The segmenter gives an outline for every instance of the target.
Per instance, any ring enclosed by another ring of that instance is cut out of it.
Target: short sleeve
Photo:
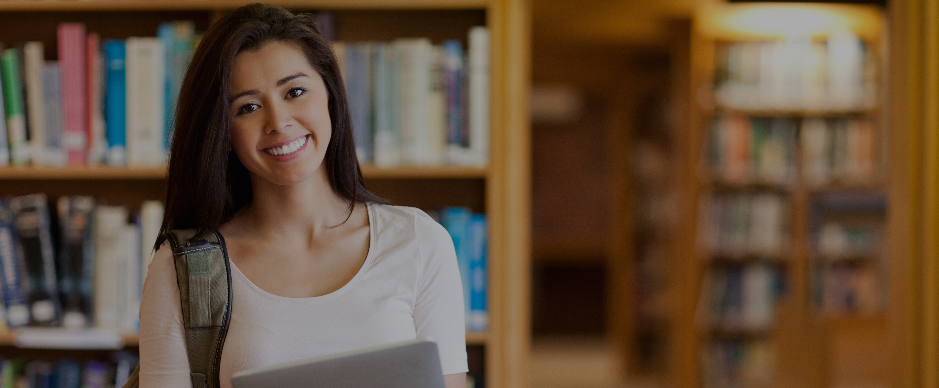
[[[191,387],[188,358],[186,350],[185,336],[174,261],[169,244],[165,242],[155,253],[150,263],[144,283],[140,309],[140,337],[139,341],[140,359],[140,388],[158,387]]]
[[[419,247],[421,270],[418,287],[418,293],[414,309],[414,320],[418,338],[431,336],[437,342],[444,374],[464,373],[468,371],[465,337],[465,329],[463,292],[458,264],[452,240],[446,230],[438,223],[420,211],[415,224]]]

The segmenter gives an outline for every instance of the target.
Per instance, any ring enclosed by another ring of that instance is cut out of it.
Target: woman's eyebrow
[[[292,80],[303,77],[307,77],[309,76],[301,72],[283,78],[277,81],[276,86],[282,86]],[[239,98],[246,95],[253,95],[260,94],[260,91],[256,89],[252,89],[250,90],[244,91],[230,97],[229,98],[229,103],[230,103]]]

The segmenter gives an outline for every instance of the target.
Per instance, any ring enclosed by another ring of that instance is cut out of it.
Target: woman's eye
[[[285,98],[289,99],[290,98],[295,98],[300,96],[306,93],[307,90],[301,87],[294,87],[296,88],[291,88],[287,93],[285,97]]]
[[[237,110],[236,115],[240,115],[253,112],[257,110],[259,108],[258,104],[250,103],[248,104],[243,105]]]

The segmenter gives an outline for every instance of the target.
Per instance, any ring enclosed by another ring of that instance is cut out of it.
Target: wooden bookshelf
[[[888,158],[882,146],[878,148],[876,179],[857,183],[839,183],[811,184],[803,167],[802,139],[796,135],[794,146],[795,180],[784,186],[747,183],[731,184],[714,181],[709,171],[698,166],[708,163],[711,130],[714,118],[730,114],[767,119],[800,120],[795,130],[802,132],[801,119],[822,118],[834,120],[866,119],[875,125],[875,142],[889,141],[890,131],[885,129],[883,104],[844,109],[732,108],[716,103],[716,70],[723,47],[738,42],[763,42],[782,41],[777,36],[720,25],[742,9],[755,10],[764,5],[717,4],[701,9],[689,34],[689,82],[687,89],[688,138],[684,139],[685,165],[693,182],[705,182],[701,184],[685,184],[682,189],[682,210],[691,224],[680,248],[687,264],[675,275],[688,285],[681,297],[680,330],[698,334],[682,337],[675,345],[684,354],[675,356],[674,387],[712,386],[705,381],[714,371],[707,372],[701,360],[711,341],[734,340],[738,333],[716,332],[702,325],[700,314],[704,280],[715,265],[747,265],[758,262],[781,267],[781,275],[786,285],[770,311],[773,317],[772,327],[754,334],[750,339],[744,330],[741,341],[768,341],[772,362],[764,366],[773,373],[766,386],[835,386],[863,381],[867,384],[889,384],[881,373],[860,374],[868,380],[858,380],[847,374],[842,360],[850,359],[864,365],[883,355],[875,350],[886,346],[890,334],[884,320],[889,305],[882,305],[874,314],[864,311],[848,311],[835,318],[817,305],[814,267],[823,264],[822,257],[813,254],[816,236],[811,226],[816,196],[844,192],[887,192],[885,172]],[[721,190],[743,195],[769,192],[784,197],[788,204],[786,227],[789,241],[783,254],[770,261],[754,258],[743,264],[701,260],[712,256],[699,249],[695,236],[707,220],[700,217],[699,197]],[[876,72],[883,72],[883,12],[873,7],[824,5],[812,10],[829,12],[864,21],[850,27],[867,45]],[[889,271],[881,271],[878,292],[887,293]],[[882,252],[874,252],[872,257],[886,269],[888,262]],[[874,82],[880,97],[885,93],[882,73]],[[826,32],[807,34],[814,39],[824,39]]]
[[[488,280],[489,329],[483,333],[467,333],[467,345],[482,348],[482,362],[471,362],[472,372],[483,375],[487,387],[528,387],[530,252],[530,139],[528,117],[528,92],[530,85],[530,11],[528,1],[518,0],[277,0],[269,2],[294,10],[329,10],[336,15],[338,40],[389,40],[401,37],[426,36],[436,43],[443,39],[464,39],[468,27],[483,23],[490,29],[490,106],[489,161],[486,167],[457,167],[451,166],[382,168],[368,165],[361,168],[369,186],[379,195],[393,197],[397,204],[415,206],[444,204],[470,206],[474,211],[485,212],[489,223]],[[66,21],[86,22],[89,31],[100,32],[103,38],[125,38],[129,36],[155,36],[157,22],[182,19],[194,19],[197,30],[202,30],[227,11],[250,2],[246,0],[94,0],[70,1],[15,0],[0,2],[0,22],[10,34],[3,37],[5,43],[29,40],[43,40],[49,58],[55,47],[55,24]],[[32,192],[43,192],[52,196],[72,194],[96,195],[108,203],[128,206],[133,213],[144,199],[163,199],[165,191],[165,168],[67,167],[63,168],[3,167],[0,171],[0,196],[17,195]],[[14,334],[0,335],[0,348],[15,343]],[[125,347],[137,347],[136,336],[123,336]],[[54,358],[55,351],[46,354]]]

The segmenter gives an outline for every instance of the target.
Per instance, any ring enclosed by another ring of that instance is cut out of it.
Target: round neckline
[[[374,249],[375,235],[375,218],[373,212],[373,204],[366,202],[366,207],[369,226],[369,235],[368,248],[365,260],[351,280],[338,289],[327,294],[310,297],[291,297],[276,295],[264,290],[255,284],[240,271],[229,256],[229,263],[232,269],[232,273],[240,279],[253,291],[263,297],[274,300],[290,302],[305,301],[318,301],[331,299],[340,296],[357,283],[371,263]]]

